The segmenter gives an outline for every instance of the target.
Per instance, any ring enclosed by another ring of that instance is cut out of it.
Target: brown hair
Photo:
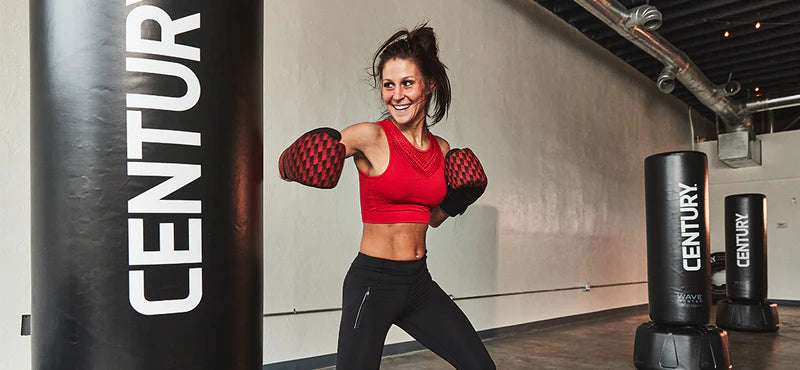
[[[427,85],[433,84],[433,89],[426,104],[426,114],[433,121],[429,126],[426,122],[426,127],[432,126],[446,116],[449,108],[451,97],[450,83],[446,71],[446,66],[439,60],[436,36],[432,28],[423,23],[412,30],[402,29],[394,34],[378,48],[373,58],[371,75],[374,80],[374,86],[376,90],[381,84],[383,67],[387,61],[395,58],[413,60],[419,68]],[[428,112],[432,101],[435,107],[432,115]],[[384,111],[384,117],[388,116],[388,112]]]

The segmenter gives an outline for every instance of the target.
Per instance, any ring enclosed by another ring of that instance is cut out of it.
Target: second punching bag
[[[709,247],[707,216],[707,160],[704,153],[687,151],[658,154],[645,159],[645,183],[648,269],[648,285],[650,316],[656,324],[705,325],[710,321],[710,288]]]
[[[261,214],[263,67],[263,0],[30,0],[31,110],[32,318],[31,348],[33,369],[262,369],[263,297]]]
[[[645,159],[645,186],[649,307],[651,321],[637,327],[634,344],[634,365],[639,369],[670,370],[713,369],[727,369],[731,367],[728,347],[727,332],[707,324],[710,316],[710,277],[707,211],[708,187],[708,168],[706,155],[701,152],[684,151],[656,154]]]

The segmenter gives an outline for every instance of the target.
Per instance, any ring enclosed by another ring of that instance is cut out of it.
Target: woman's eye
[[[407,87],[413,85],[413,81],[405,81],[404,80],[403,85]]]
[[[388,83],[384,83],[383,87],[389,89],[393,88],[394,87],[393,83],[392,83],[386,82]]]

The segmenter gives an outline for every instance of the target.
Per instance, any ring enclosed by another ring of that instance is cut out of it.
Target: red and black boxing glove
[[[279,167],[280,177],[287,181],[295,181],[305,185],[325,189],[329,189],[336,186],[341,175],[345,160],[346,150],[344,144],[340,143],[341,133],[334,129],[325,127],[309,131],[284,150],[279,159]]]
[[[446,154],[444,168],[444,174],[448,190],[445,198],[439,206],[448,216],[453,217],[464,213],[467,207],[473,203],[482,195],[486,188],[488,181],[482,165],[478,159],[470,149],[467,148],[463,149],[452,149]]]

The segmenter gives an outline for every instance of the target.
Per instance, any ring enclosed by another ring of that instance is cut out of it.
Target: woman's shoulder
[[[383,134],[383,129],[381,125],[376,122],[360,122],[351,125],[342,130],[343,134],[346,131],[355,135],[366,137],[378,137]]]
[[[446,154],[450,149],[450,145],[448,141],[441,137],[437,135],[433,134],[433,137],[436,139],[439,146],[443,154]]]
[[[341,131],[342,137],[342,142],[358,150],[363,150],[381,140],[385,134],[382,127],[374,122],[359,122],[361,123],[352,124]]]

